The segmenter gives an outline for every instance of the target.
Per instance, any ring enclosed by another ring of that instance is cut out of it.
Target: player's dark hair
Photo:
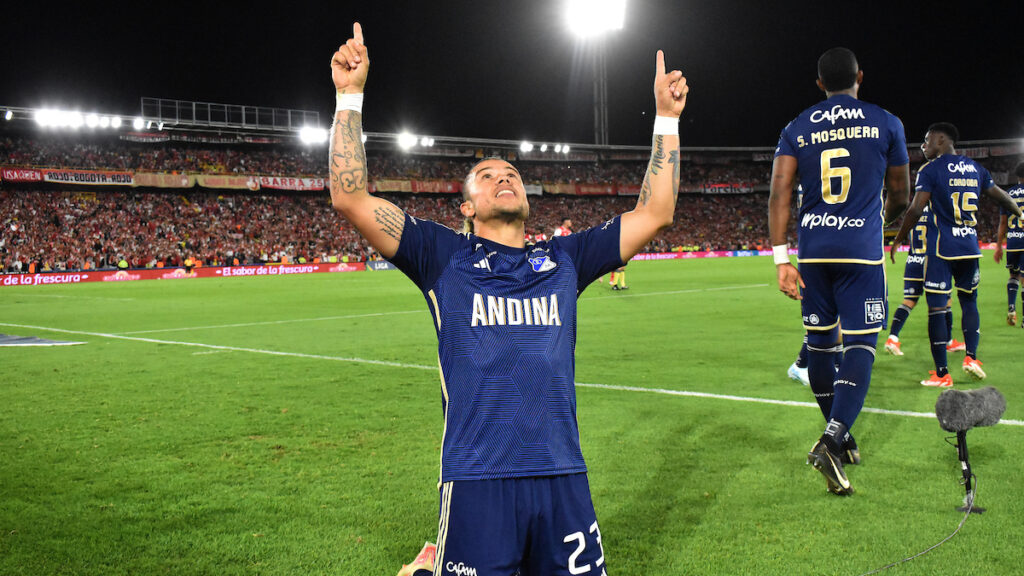
[[[1014,172],[1017,178],[1024,178],[1024,162],[1018,164],[1015,168]]]
[[[564,224],[567,220],[571,222],[571,218],[567,216],[563,215],[560,222]]]
[[[944,134],[951,139],[954,144],[959,141],[959,133],[957,128],[952,123],[944,122],[932,123],[928,128],[926,132],[939,132]]]
[[[859,69],[859,65],[853,52],[847,48],[835,47],[822,54],[817,63],[818,76],[827,91],[832,92],[846,90],[854,86]]]

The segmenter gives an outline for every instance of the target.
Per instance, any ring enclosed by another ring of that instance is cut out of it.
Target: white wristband
[[[653,132],[654,135],[678,135],[679,131],[678,127],[679,123],[679,117],[674,117],[656,116],[655,118]]]
[[[349,110],[361,113],[362,109],[364,93],[352,94],[345,94],[338,92],[336,96],[336,112],[344,110]]]
[[[774,246],[772,247],[774,263],[775,265],[791,263],[788,252],[789,247],[788,244]]]

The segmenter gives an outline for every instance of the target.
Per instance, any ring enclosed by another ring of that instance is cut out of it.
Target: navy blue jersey
[[[798,262],[830,262],[879,263],[884,261],[882,236],[883,218],[882,190],[887,166],[903,166],[909,162],[903,125],[897,117],[879,107],[844,94],[837,94],[805,110],[786,126],[781,133],[775,155],[787,155],[797,158],[800,185],[803,191],[798,220]]]
[[[459,234],[440,224],[407,216],[398,251],[392,260],[423,292],[436,325],[445,424],[441,460],[441,482],[565,474],[585,471],[577,426],[574,380],[574,354],[576,334],[576,299],[585,287],[600,276],[623,265],[620,258],[619,217],[586,231],[519,248],[508,247],[473,235]]]
[[[1009,213],[1006,209],[1001,207],[1000,214],[1007,216],[1007,225],[1006,252],[1017,252],[1024,251],[1024,222],[1019,218],[1013,214]],[[1017,185],[1007,190],[1008,195],[1017,203],[1018,207],[1024,208],[1024,185]]]
[[[905,266],[904,280],[924,280],[924,267],[928,252],[928,246],[929,238],[934,238],[935,234],[930,212],[926,206],[922,214],[910,234],[910,249]]]
[[[942,155],[918,169],[915,185],[915,192],[925,191],[931,194],[929,203],[937,233],[933,242],[935,252],[941,259],[981,258],[981,254],[978,243],[976,227],[977,221],[977,202],[982,192],[994,186],[992,178],[986,169],[965,156],[955,155]]]

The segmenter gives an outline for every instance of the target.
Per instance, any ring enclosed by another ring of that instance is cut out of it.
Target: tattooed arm
[[[354,110],[341,110],[336,112],[330,139],[330,192],[333,205],[369,242],[384,258],[391,258],[397,252],[404,226],[405,216],[401,209],[387,201],[370,195],[368,189],[366,156],[362,141],[361,113]],[[360,26],[357,22],[353,27],[353,36],[332,57],[332,77],[339,95],[362,94],[368,71],[369,61]]]
[[[633,210],[622,215],[620,237],[620,254],[624,263],[636,254],[663,229],[672,224],[680,177],[679,150],[679,135],[654,135],[651,157],[636,206]],[[678,118],[684,108],[689,89],[681,72],[677,70],[666,73],[663,53],[658,50],[654,87],[657,116]]]

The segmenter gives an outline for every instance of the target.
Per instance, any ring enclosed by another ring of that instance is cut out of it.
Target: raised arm
[[[405,220],[404,213],[390,202],[369,195],[366,156],[362,141],[361,113],[363,92],[369,67],[369,61],[360,24],[354,23],[352,37],[334,53],[331,63],[332,77],[336,88],[338,105],[331,131],[330,144],[330,192],[333,205],[369,242],[384,258],[391,258],[397,252]]]
[[[770,239],[775,255],[779,290],[792,299],[801,300],[800,288],[805,286],[797,269],[791,263],[788,256],[787,232],[790,219],[792,194],[797,172],[797,159],[793,156],[781,154],[774,159],[770,186],[769,209],[769,229]]]
[[[680,178],[678,119],[685,106],[689,89],[681,72],[676,70],[666,73],[663,51],[658,50],[656,58],[656,74],[654,84],[656,107],[655,133],[653,137],[652,154],[637,203],[633,210],[622,215],[620,235],[620,256],[625,263],[636,254],[662,230],[672,224]]]

